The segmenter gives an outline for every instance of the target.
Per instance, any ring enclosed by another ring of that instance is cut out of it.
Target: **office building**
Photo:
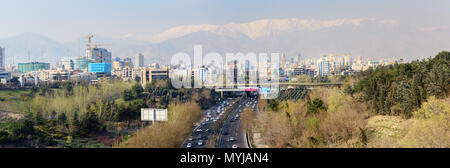
[[[94,62],[101,63],[112,63],[112,56],[111,51],[110,53],[107,49],[101,48],[92,48],[91,51],[87,50],[88,59],[90,59],[94,61]],[[89,53],[90,52],[92,53]]]
[[[62,58],[61,61],[61,65],[62,69],[65,69],[70,70],[74,69],[74,63],[72,59],[70,58]]]
[[[72,60],[73,62],[73,69],[76,70],[86,70],[89,62],[90,63],[93,62],[85,57],[78,57]]]
[[[98,77],[102,77],[111,75],[111,64],[109,63],[89,63],[88,66],[88,72],[96,73]]]
[[[18,65],[18,69],[20,73],[26,73],[34,71],[42,70],[46,70],[50,69],[50,64],[48,63],[36,62],[32,62],[30,63],[19,63]]]
[[[142,53],[137,53],[139,54],[136,54],[135,59],[135,68],[145,67],[144,66],[144,55],[140,54]]]
[[[144,88],[147,83],[151,83],[152,81],[164,79],[169,79],[169,73],[168,69],[160,69],[150,68],[146,68],[141,70],[140,79],[141,77],[141,83]]]
[[[3,69],[4,68],[6,64],[5,63],[5,48],[0,47],[0,69]]]
[[[299,65],[300,65],[301,60],[302,61],[301,57],[301,53],[299,53],[298,52],[296,60],[298,66]]]

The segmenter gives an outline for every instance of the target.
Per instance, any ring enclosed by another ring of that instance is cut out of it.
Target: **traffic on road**
[[[191,135],[190,136],[182,145],[182,147],[189,148],[205,148],[212,133],[212,126],[223,117],[226,111],[227,110],[233,106],[234,102],[235,102],[233,98],[229,98],[207,110],[202,113],[202,119],[198,124]]]

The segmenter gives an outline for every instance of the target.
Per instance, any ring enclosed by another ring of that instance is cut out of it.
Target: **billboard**
[[[167,109],[163,109],[145,108],[141,108],[141,121],[167,121],[168,119],[168,111]]]

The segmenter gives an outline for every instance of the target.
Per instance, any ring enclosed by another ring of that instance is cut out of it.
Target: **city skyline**
[[[114,37],[132,37],[142,40],[150,40],[152,36],[174,27],[185,25],[198,25],[202,24],[223,25],[231,23],[244,23],[262,19],[277,19],[296,18],[320,20],[351,18],[374,18],[395,20],[400,23],[407,23],[415,27],[428,31],[440,29],[448,29],[450,24],[441,21],[450,18],[450,11],[444,10],[445,6],[449,6],[450,2],[442,0],[422,1],[385,1],[367,1],[363,2],[351,0],[335,2],[330,0],[314,1],[292,1],[288,0],[276,1],[229,1],[225,2],[200,0],[196,1],[143,1],[139,0],[129,1],[104,1],[100,0],[88,1],[62,1],[49,0],[39,1],[22,0],[3,2],[0,8],[0,18],[4,24],[9,26],[0,29],[0,38],[5,38],[9,36],[29,32],[39,33],[62,42],[66,42],[76,39],[87,32],[91,32]]]
[[[128,1],[91,1],[77,2],[71,1],[63,2],[48,0],[39,2],[23,0],[22,1],[6,2],[0,7],[0,18],[6,26],[0,28],[0,46],[6,49],[6,65],[31,60],[46,60],[53,63],[65,57],[75,57],[84,55],[87,40],[82,38],[88,33],[94,33],[100,44],[109,42],[113,45],[101,46],[111,51],[114,57],[132,57],[139,52],[145,55],[145,63],[165,63],[176,52],[190,52],[193,45],[203,44],[208,51],[223,53],[239,51],[244,53],[265,51],[285,53],[290,57],[294,57],[298,53],[302,53],[305,58],[317,58],[330,53],[351,53],[355,56],[373,59],[396,59],[403,58],[408,61],[430,57],[441,50],[448,50],[450,30],[450,24],[442,21],[450,19],[450,12],[443,9],[450,2],[437,0],[427,2],[417,1],[382,1],[370,2],[346,1],[342,2],[324,1],[311,2],[303,1],[248,1],[244,2],[232,1],[223,2],[217,1],[172,1],[166,2]]]

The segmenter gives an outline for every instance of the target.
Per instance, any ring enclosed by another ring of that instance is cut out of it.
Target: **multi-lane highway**
[[[226,120],[221,132],[219,136],[219,139],[217,145],[218,148],[249,148],[247,141],[246,134],[246,130],[242,129],[242,125],[240,117],[241,113],[243,112],[245,108],[251,108],[256,111],[257,107],[257,99],[255,98],[246,98],[238,105],[232,110],[230,114]]]
[[[184,141],[181,147],[186,148],[203,148],[207,147],[208,142],[212,133],[213,125],[224,117],[227,109],[232,107],[234,103],[234,99],[229,98],[207,110],[202,113],[202,119],[199,123],[195,128],[192,133],[188,139]]]

